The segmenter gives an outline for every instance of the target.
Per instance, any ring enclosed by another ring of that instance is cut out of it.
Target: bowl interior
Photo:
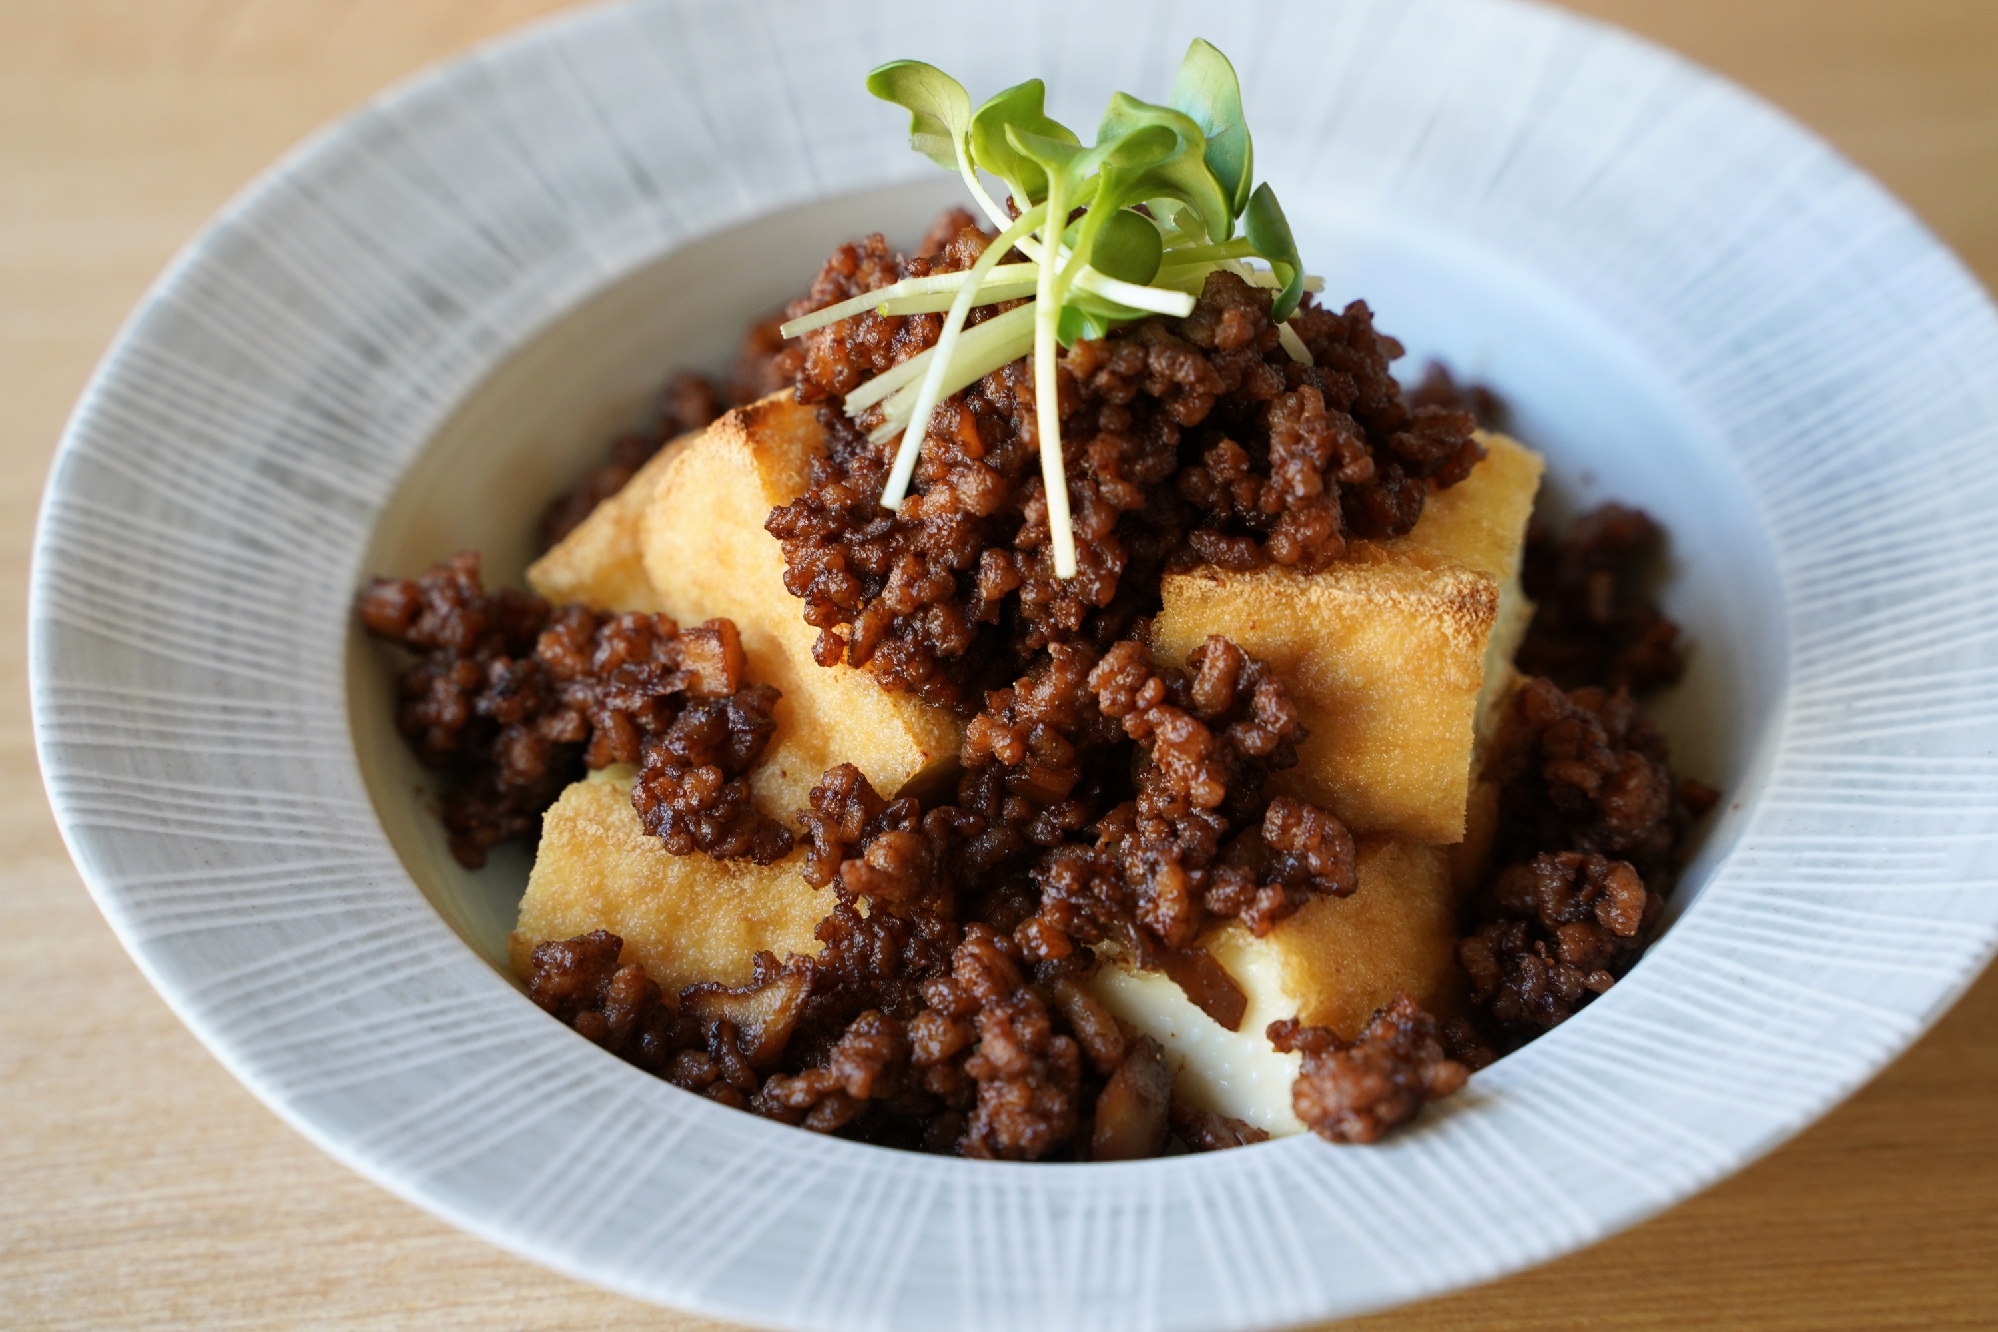
[[[348,1164],[461,1226],[563,1270],[704,1316],[769,1326],[1247,1332],[1359,1313],[1542,1262],[1676,1202],[1790,1136],[1907,1046],[1993,954],[1998,794],[1998,558],[1980,538],[1997,484],[1980,465],[1998,438],[1998,317],[1971,277],[1877,186],[1784,118],[1686,63],[1549,7],[1503,0],[1349,0],[1162,11],[1130,0],[1022,5],[997,27],[934,6],[794,0],[737,6],[646,0],[586,7],[406,85],[299,150],[222,214],[153,289],[77,407],[37,531],[30,659],[38,754],[63,834],[114,929],[173,1007],[253,1091]],[[1115,86],[1157,98],[1195,24],[1242,68],[1258,154],[1333,302],[1364,295],[1408,349],[1494,385],[1553,464],[1549,493],[1568,507],[1615,496],[1656,512],[1675,536],[1667,602],[1694,644],[1692,675],[1659,712],[1686,772],[1723,787],[1668,934],[1628,980],[1377,1150],[1342,1152],[1305,1138],[1168,1161],[1018,1168],[824,1141],[689,1095],[574,1037],[514,990],[501,965],[526,861],[467,875],[452,863],[392,720],[392,662],[352,632],[356,582],[478,548],[496,582],[519,577],[537,510],[587,468],[671,368],[727,363],[743,323],[799,289],[834,242],[878,227],[903,244],[960,191],[950,178],[818,199],[827,181],[869,186],[931,171],[906,150],[901,118],[858,91],[887,34],[981,90],[1045,76],[1072,124]]]
[[[1672,533],[1663,600],[1693,646],[1687,678],[1650,709],[1670,738],[1680,771],[1718,786],[1727,797],[1704,831],[1672,909],[1690,905],[1740,833],[1770,759],[1787,664],[1779,579],[1759,514],[1711,429],[1676,400],[1661,376],[1591,313],[1497,256],[1460,238],[1398,218],[1346,213],[1331,199],[1290,207],[1302,254],[1327,280],[1326,303],[1366,298],[1382,327],[1410,350],[1397,371],[1413,378],[1432,357],[1497,389],[1512,406],[1517,434],[1549,456],[1548,494],[1557,513],[1611,498],[1646,508]],[[374,531],[365,570],[408,576],[460,550],[482,551],[488,584],[520,584],[540,508],[598,462],[610,437],[635,419],[665,376],[678,367],[725,371],[745,325],[801,291],[834,244],[878,229],[906,247],[943,208],[962,201],[956,181],[939,179],[859,192],[784,211],[678,248],[618,279],[526,341],[460,402],[407,470]],[[432,905],[475,952],[504,972],[507,940],[530,863],[526,853],[507,848],[476,873],[454,863],[434,814],[435,790],[394,729],[392,657],[355,629],[348,640],[347,685],[354,746],[377,812],[394,847]]]

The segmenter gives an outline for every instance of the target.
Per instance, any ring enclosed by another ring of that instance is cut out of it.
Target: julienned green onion
[[[934,408],[948,390],[943,387],[952,366],[963,326],[984,280],[1016,242],[1025,237],[1057,208],[1057,196],[1051,196],[1049,202],[1027,210],[988,245],[975,263],[947,313],[931,362],[919,384],[909,415],[910,428],[904,428],[902,441],[885,487],[885,503],[899,506],[913,474],[919,441],[925,433]],[[1044,295],[1046,287],[1045,268],[1039,284]]]
[[[1292,360],[1307,366],[1314,363],[1308,348],[1287,321],[1277,326],[1280,344]]]
[[[877,313],[884,315],[901,315],[947,311],[955,302],[955,294],[938,293],[929,295],[917,295],[884,301],[875,307]],[[976,304],[988,304],[1031,298],[1037,288],[1038,278],[1013,283],[985,283],[978,287]]]
[[[1304,274],[1289,227],[1268,183],[1253,187],[1253,153],[1234,69],[1217,49],[1198,38],[1188,47],[1167,106],[1154,105],[1120,93],[1113,96],[1090,147],[1044,112],[1044,84],[1034,79],[998,93],[975,109],[962,86],[938,69],[916,61],[892,61],[867,76],[870,92],[911,112],[911,146],[960,176],[999,234],[970,271],[903,280],[788,322],[780,330],[790,338],[869,311],[890,315],[944,312],[944,324],[936,345],[856,388],[843,402],[850,417],[880,407],[882,419],[869,436],[878,444],[902,435],[881,503],[898,509],[905,496],[937,403],[1030,352],[1054,572],[1066,580],[1077,572],[1056,392],[1057,349],[1153,314],[1185,317],[1210,273],[1225,269],[1276,293],[1272,311],[1283,347],[1292,358],[1309,364],[1310,354],[1289,321],[1305,291],[1322,289],[1322,282]],[[981,170],[1005,182],[1020,213],[1002,207],[986,188]],[[966,323],[974,308],[1015,300],[1023,303],[977,325]],[[998,262],[1016,249],[1027,263]]]
[[[947,307],[971,275],[967,270],[917,278],[911,278],[868,292],[789,321],[780,326],[780,336],[793,338],[848,317],[872,310],[888,313],[901,313],[905,311],[886,308],[918,300],[942,300],[939,310]],[[1037,264],[996,265],[986,276],[981,286],[982,293],[1003,287],[1032,287],[1038,280]]]
[[[885,400],[922,377],[935,357],[934,347],[864,383],[847,395],[842,404],[848,416],[859,416],[870,407]],[[1011,339],[1016,332],[1023,329],[1031,334],[1034,313],[1030,303],[1005,313],[966,331],[958,347],[959,357],[967,357],[995,342]]]
[[[1033,351],[1036,325],[1034,305],[1030,303],[978,327],[974,332],[993,331],[975,341],[969,337],[950,361],[932,400],[932,404]],[[910,383],[897,390],[883,405],[884,421],[868,436],[873,443],[881,443],[891,439],[913,421],[923,385]]]

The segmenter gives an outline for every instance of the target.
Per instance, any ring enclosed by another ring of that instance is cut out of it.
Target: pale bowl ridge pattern
[[[403,1196],[521,1253],[633,1295],[752,1323],[830,1329],[1257,1329],[1328,1317],[1438,1292],[1559,1254],[1683,1198],[1792,1134],[1907,1046],[1973,978],[1998,939],[1998,557],[1987,531],[1998,502],[1998,315],[1966,271],[1881,189],[1793,123],[1710,75],[1613,31],[1542,9],[1486,0],[1208,6],[1025,0],[999,21],[899,0],[660,1],[593,9],[530,30],[399,88],[297,150],[228,209],[156,285],[93,380],[57,456],[36,546],[31,622],[36,738],[59,822],[96,899],[150,979],[229,1069],[325,1149]],[[382,513],[441,426],[507,358],[564,315],[703,236],[823,198],[932,178],[859,78],[891,55],[932,59],[981,94],[1039,74],[1064,120],[1084,126],[1113,87],[1157,97],[1196,31],[1242,69],[1261,174],[1326,237],[1436,234],[1602,325],[1710,453],[1716,538],[1742,541],[1741,601],[1762,620],[1752,644],[1713,644],[1753,704],[1719,822],[1672,929],[1624,984],[1380,1149],[1343,1151],[1303,1138],[1212,1156],[1117,1166],[1012,1166],[905,1155],[814,1137],[708,1104],[615,1061],[544,1016],[434,911],[378,820],[349,721],[350,605]]]

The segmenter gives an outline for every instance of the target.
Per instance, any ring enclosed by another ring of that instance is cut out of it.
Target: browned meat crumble
[[[1537,521],[1530,527],[1522,574],[1524,589],[1539,607],[1516,661],[1522,673],[1545,676],[1565,688],[1597,686],[1643,694],[1677,682],[1685,667],[1676,625],[1664,616],[1647,592],[1648,575],[1659,562],[1665,535],[1657,523],[1641,511],[1616,504],[1606,504],[1579,517],[1564,537],[1556,537],[1547,525]]]
[[[1281,850],[1259,853],[1283,905],[1340,887],[1338,852],[1350,879],[1351,839],[1330,815],[1292,801],[1272,820],[1254,797],[1266,773],[1294,762],[1301,729],[1278,681],[1223,639],[1205,646],[1191,674],[1156,668],[1140,643],[1124,641],[1099,660],[1085,644],[1055,644],[1031,674],[992,694],[966,730],[957,803],[921,810],[913,800],[883,801],[851,766],[828,771],[801,817],[810,838],[806,877],[831,886],[840,904],[820,930],[827,983],[814,988],[822,1046],[836,1021],[873,1007],[910,1024],[911,1064],[940,1108],[921,1134],[934,1147],[948,1122],[960,1153],[1032,1160],[1055,1152],[1099,1160],[1161,1146],[1168,1136],[1169,1088],[1157,1051],[1116,1022],[1080,982],[1098,965],[1095,949],[1109,943],[1176,976],[1204,1006],[1241,1018],[1242,995],[1210,957],[1188,947],[1208,909],[1201,896],[1224,840],[1261,839],[1260,823],[1281,824]],[[853,950],[850,938],[879,932],[890,937]],[[1133,733],[1151,742],[1133,769]]]
[[[1509,432],[1512,415],[1506,403],[1495,392],[1482,384],[1457,381],[1446,364],[1433,361],[1426,366],[1423,378],[1412,388],[1405,391],[1405,399],[1412,408],[1429,407],[1468,413],[1480,429],[1497,432]]]
[[[1293,1019],[1272,1023],[1267,1034],[1277,1050],[1304,1054],[1302,1071],[1293,1088],[1293,1110],[1312,1131],[1331,1142],[1374,1143],[1388,1130],[1415,1117],[1425,1103],[1453,1094],[1465,1084],[1470,1070],[1446,1055],[1435,1019],[1405,994],[1374,1014],[1355,1042],[1344,1041],[1327,1028],[1303,1026]]]
[[[1471,904],[1473,927],[1457,951],[1471,982],[1471,998],[1496,1021],[1502,1043],[1557,1024],[1609,987],[1638,959],[1676,881],[1690,825],[1718,798],[1711,788],[1674,776],[1664,740],[1639,712],[1628,691],[1591,686],[1565,691],[1544,677],[1527,680],[1509,700],[1488,773],[1502,782],[1495,874]]]
[[[791,832],[750,806],[745,775],[768,742],[777,690],[746,682],[742,651],[733,623],[719,619],[683,632],[664,615],[603,615],[573,604],[553,613],[541,599],[507,590],[484,593],[476,554],[462,554],[414,580],[374,578],[359,598],[359,616],[370,633],[420,655],[400,676],[398,726],[424,763],[447,774],[442,812],[453,855],[474,869],[499,842],[538,836],[540,815],[585,769],[632,762],[640,767],[632,798],[643,823],[674,851],[771,863],[789,853]]]
[[[886,1145],[1011,1160],[1119,1160],[1261,1142],[1263,1131],[1177,1101],[1161,1047],[1108,1013],[1086,984],[1106,950],[1171,977],[1210,1017],[1238,1030],[1246,996],[1195,940],[1213,918],[1235,918],[1260,937],[1315,896],[1356,891],[1354,839],[1332,814],[1264,791],[1306,736],[1280,678],[1223,637],[1210,638],[1179,671],[1155,663],[1145,645],[1162,572],[1199,565],[1325,567],[1349,541],[1409,531],[1430,489],[1461,481],[1482,455],[1471,428],[1503,424],[1503,403],[1437,367],[1405,394],[1387,371],[1401,351],[1358,302],[1336,315],[1306,302],[1296,321],[1315,365],[1294,364],[1278,347],[1268,293],[1217,273],[1186,320],[1151,319],[1067,350],[1060,364],[1064,439],[1083,570],[1072,584],[1051,576],[1030,377],[1017,363],[944,401],[901,512],[878,506],[891,446],[871,446],[837,401],[864,380],[935,343],[941,316],[857,316],[787,346],[770,320],[751,330],[729,389],[692,375],[669,382],[647,427],[618,440],[604,469],[549,508],[543,535],[559,538],[672,437],[789,381],[820,410],[834,443],[801,499],[770,516],[824,665],[846,661],[966,716],[958,787],[946,804],[882,798],[851,764],[828,769],[796,817],[806,881],[830,894],[817,957],[757,955],[750,983],[662,993],[607,931],[537,946],[528,987],[534,1001],[592,1041],[691,1092],[789,1124]],[[1673,885],[1689,826],[1716,796],[1672,775],[1664,745],[1630,698],[1678,676],[1677,631],[1642,593],[1662,533],[1640,512],[1606,507],[1558,541],[1536,526],[1526,578],[1541,607],[1520,664],[1540,672],[1511,699],[1490,768],[1503,792],[1494,872],[1469,904],[1460,948],[1476,1019],[1439,1020],[1402,995],[1351,1041],[1292,1020],[1269,1026],[1274,1048],[1304,1055],[1293,1108],[1331,1142],[1372,1143],[1519,1041],[1566,1019],[1634,965]],[[414,580],[375,579],[359,599],[364,626],[415,655],[401,678],[398,724],[421,759],[446,774],[443,814],[454,854],[475,867],[498,841],[536,836],[541,811],[586,768],[635,763],[634,810],[671,853],[777,861],[794,834],[751,801],[746,776],[769,740],[777,691],[748,679],[734,625],[720,620],[684,631],[664,616],[608,615],[481,586],[477,556],[462,555]],[[942,218],[913,257],[895,256],[878,236],[836,250],[793,315],[911,276],[969,267],[989,239],[961,211]]]
[[[1458,954],[1470,980],[1472,1002],[1487,1007],[1494,1019],[1507,1028],[1551,1027],[1571,1016],[1588,998],[1606,991],[1642,950],[1641,932],[1655,920],[1663,904],[1628,862],[1573,851],[1540,853],[1527,863],[1509,865],[1491,885],[1485,906],[1495,915],[1461,942]]]
[[[666,999],[599,934],[536,948],[530,994],[591,1039],[687,1088],[786,1122],[897,1145],[1007,1159],[1125,1159],[1255,1140],[1250,1128],[1172,1104],[1170,1075],[1158,1045],[1115,1020],[1084,984],[1106,943],[1175,977],[1210,1012],[1239,1027],[1245,1000],[1216,962],[1188,946],[1209,914],[1238,914],[1261,930],[1315,894],[1352,891],[1351,835],[1331,815],[1299,801],[1259,799],[1264,776],[1292,763],[1302,731],[1279,680],[1219,637],[1194,654],[1191,673],[1156,666],[1139,642],[1121,641],[1100,659],[1084,644],[1055,644],[1035,672],[992,694],[967,730],[956,804],[883,799],[851,764],[828,770],[798,818],[806,831],[805,878],[833,894],[818,958],[759,959],[754,983],[737,991],[702,985]],[[697,697],[661,723],[637,706],[640,753],[662,747],[705,706]],[[723,649],[702,659],[724,663],[708,687],[724,703],[755,694]],[[594,683],[600,656],[572,646],[563,664]]]
[[[540,813],[581,770],[580,752],[589,732],[555,704],[554,682],[535,657],[535,645],[549,612],[540,598],[507,589],[485,594],[477,554],[463,554],[413,580],[374,579],[358,599],[359,616],[369,632],[420,654],[398,679],[397,727],[423,764],[447,774],[441,814],[455,858],[475,869],[494,845],[537,832]]]
[[[913,495],[894,513],[878,504],[896,441],[871,446],[865,436],[880,411],[849,421],[839,401],[866,380],[935,344],[942,316],[862,314],[807,334],[797,382],[799,400],[818,403],[833,449],[814,466],[806,493],[770,516],[787,561],[787,584],[820,634],[818,660],[869,667],[883,684],[969,713],[984,690],[1022,673],[1045,645],[1078,640],[1104,648],[1156,608],[1159,573],[1209,562],[1239,569],[1273,563],[1313,570],[1344,557],[1348,538],[1397,536],[1414,526],[1429,488],[1459,482],[1482,455],[1469,413],[1442,406],[1409,406],[1388,369],[1402,347],[1376,332],[1363,302],[1335,315],[1307,299],[1292,323],[1315,361],[1304,367],[1280,349],[1269,294],[1228,273],[1215,273],[1186,319],[1151,318],[1066,350],[1059,364],[1063,438],[1080,565],[1074,580],[1053,577],[1031,373],[1023,361],[1007,366],[940,404],[917,464]],[[990,238],[969,222],[932,256],[898,257],[879,235],[839,248],[791,314],[797,316],[904,278],[970,267]]]
[[[1575,850],[1598,853],[1631,862],[1656,892],[1666,891],[1677,868],[1676,856],[1687,825],[1713,803],[1711,795],[1674,777],[1664,739],[1643,716],[1627,691],[1588,687],[1565,692],[1544,677],[1526,681],[1508,701],[1488,773],[1501,783],[1500,864],[1543,850]]]

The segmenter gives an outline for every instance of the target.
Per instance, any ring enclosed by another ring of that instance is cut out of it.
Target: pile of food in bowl
[[[978,106],[940,70],[906,61],[875,70],[869,88],[912,112],[915,146],[961,174],[986,220],[952,211],[905,257],[876,235],[839,248],[784,316],[751,329],[732,385],[681,375],[585,485],[550,502],[532,593],[483,587],[476,553],[409,580],[375,579],[358,602],[365,628],[404,651],[398,729],[446,782],[440,813],[463,864],[515,838],[536,846],[513,958],[532,999],[589,1040],[691,1092],[789,1124],[884,1145],[1014,1160],[1122,1160],[1235,1146],[1308,1129],[1331,1141],[1369,1143],[1611,987],[1644,952],[1713,791],[1680,777],[1634,699],[1679,677],[1678,633],[1644,594],[1663,533],[1639,511],[1608,505],[1554,534],[1533,519],[1543,460],[1500,431],[1502,404],[1440,371],[1404,390],[1366,305],[1321,309],[1270,186],[1257,184],[1234,72],[1219,51],[1194,42],[1167,106],[1114,97],[1092,147],[1045,114],[1038,80]]]

